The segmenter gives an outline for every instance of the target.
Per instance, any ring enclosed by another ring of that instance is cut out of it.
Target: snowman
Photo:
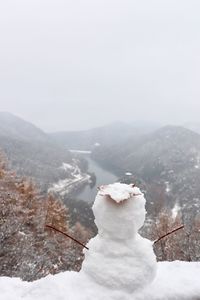
[[[97,236],[90,240],[88,244],[89,251],[85,250],[85,259],[83,263],[81,272],[89,279],[97,284],[110,290],[119,290],[128,293],[132,293],[139,289],[144,287],[152,282],[156,274],[156,260],[152,246],[152,242],[140,236],[138,231],[142,226],[144,222],[146,213],[145,208],[145,199],[139,188],[132,185],[117,183],[112,184],[100,187],[93,206],[93,210],[95,218],[95,222],[98,228],[98,232]]]

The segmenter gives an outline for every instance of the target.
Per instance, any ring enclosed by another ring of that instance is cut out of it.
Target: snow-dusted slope
[[[10,168],[16,171],[21,176],[31,177],[35,183],[45,192],[50,188],[55,192],[62,196],[71,194],[74,190],[78,190],[88,184],[89,176],[86,172],[86,166],[84,169],[83,165],[85,165],[84,159],[78,159],[64,147],[57,144],[50,136],[34,125],[10,113],[0,112],[0,145],[1,151],[3,151],[8,159]]]

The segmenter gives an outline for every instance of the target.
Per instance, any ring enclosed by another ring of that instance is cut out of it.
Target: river
[[[103,185],[113,183],[117,181],[118,177],[112,173],[104,169],[96,162],[90,157],[90,153],[82,153],[81,156],[85,158],[88,162],[88,167],[89,165],[88,171],[94,173],[95,173],[96,178],[96,182],[94,186],[92,188],[88,185],[83,188],[81,192],[75,197],[79,199],[87,202],[92,203],[94,200],[97,193],[97,187]]]

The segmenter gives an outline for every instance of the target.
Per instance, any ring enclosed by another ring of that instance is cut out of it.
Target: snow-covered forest
[[[200,276],[200,263],[184,262],[167,262],[157,263],[153,248],[153,242],[140,236],[138,231],[143,225],[146,213],[145,208],[145,199],[140,189],[132,185],[117,183],[101,187],[94,202],[93,209],[95,220],[99,233],[87,243],[87,247],[84,251],[85,257],[80,271],[81,250],[76,250],[70,245],[70,241],[62,240],[62,236],[57,237],[45,231],[45,224],[50,224],[69,234],[69,228],[63,227],[67,222],[66,211],[61,204],[54,199],[43,200],[46,206],[46,216],[41,213],[41,207],[37,207],[39,199],[33,187],[25,181],[16,181],[15,175],[7,173],[1,163],[1,184],[5,189],[5,194],[8,186],[12,187],[9,197],[9,203],[18,200],[18,205],[14,204],[12,210],[6,209],[9,205],[2,202],[2,219],[4,223],[1,241],[6,255],[2,253],[1,257],[4,256],[1,273],[8,276],[33,276],[25,278],[30,280],[45,276],[45,278],[31,283],[23,282],[17,279],[4,276],[0,278],[1,296],[2,300],[17,299],[50,299],[54,300],[61,299],[81,300],[100,299],[186,299],[199,299],[200,289],[198,276]],[[76,272],[68,271],[52,276],[48,273],[56,274],[59,266],[69,262],[74,256],[74,266],[78,262]],[[81,227],[76,227],[72,233],[78,239],[88,238]],[[10,273],[14,266],[15,273]],[[9,225],[9,233],[5,230]],[[17,247],[12,245],[17,242]],[[64,252],[68,257],[63,257]],[[29,225],[32,229],[30,232]]]
[[[25,130],[26,122],[9,114],[1,113],[2,118],[10,117],[8,122],[1,122],[3,136],[1,144],[0,167],[0,227],[1,231],[0,242],[0,277],[1,299],[6,300],[23,299],[53,299],[89,300],[94,299],[152,299],[177,299],[198,300],[200,293],[199,285],[200,265],[200,230],[198,192],[197,179],[199,175],[195,160],[190,159],[189,165],[182,160],[181,168],[188,179],[181,188],[180,183],[172,185],[160,176],[160,181],[146,181],[138,172],[126,172],[117,183],[101,186],[92,204],[70,196],[70,191],[82,185],[88,185],[92,175],[88,171],[87,160],[79,155],[70,154],[61,144],[57,144],[31,124],[32,139],[25,138],[29,131]],[[55,170],[58,177],[50,176],[46,182],[40,173],[40,183],[36,180],[38,172],[32,171],[32,165],[41,163],[44,175],[49,169],[53,176]],[[196,150],[190,153],[185,146],[186,155],[196,155],[198,148],[198,135],[184,129],[180,130],[185,133],[183,142],[188,144],[188,136],[196,138]],[[33,141],[38,143],[42,152],[35,157],[24,150],[27,143],[32,149]],[[173,177],[177,182],[183,178],[177,169],[175,160],[173,167]],[[90,154],[95,156],[104,149],[105,144],[94,147]],[[48,148],[52,145],[49,155],[44,160],[40,158]],[[23,139],[23,147],[19,150],[16,146],[15,140],[19,144]],[[13,133],[11,121],[15,123],[17,129]],[[176,202],[178,193],[185,197]],[[149,174],[155,165],[150,165],[147,170]],[[27,172],[26,163],[30,159],[31,163]],[[26,160],[21,161],[20,151]],[[174,163],[171,155],[167,161]],[[134,181],[138,182],[140,189],[135,186]],[[105,157],[111,153],[105,150]],[[40,141],[47,138],[46,144]],[[165,150],[165,144],[159,151]],[[189,190],[193,196],[189,198]],[[190,171],[195,168],[195,173]]]
[[[81,246],[74,245],[71,241],[47,228],[46,225],[51,225],[76,237],[82,239],[82,243],[86,243],[91,236],[91,232],[83,227],[80,223],[76,222],[73,226],[69,226],[69,214],[68,210],[60,200],[56,199],[52,196],[44,196],[39,193],[35,185],[27,179],[18,177],[15,172],[6,170],[6,158],[1,153],[0,162],[0,226],[1,230],[0,259],[0,276],[20,277],[22,280],[31,281],[35,280],[50,274],[55,274],[61,271],[68,270],[72,270],[79,271],[83,257]]]

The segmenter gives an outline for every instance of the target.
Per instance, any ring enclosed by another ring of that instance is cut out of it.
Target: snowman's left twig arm
[[[80,245],[88,250],[90,249],[79,241],[69,235],[65,233],[50,225],[46,225],[46,227],[54,230],[57,231],[57,232],[62,234],[69,238]]]

